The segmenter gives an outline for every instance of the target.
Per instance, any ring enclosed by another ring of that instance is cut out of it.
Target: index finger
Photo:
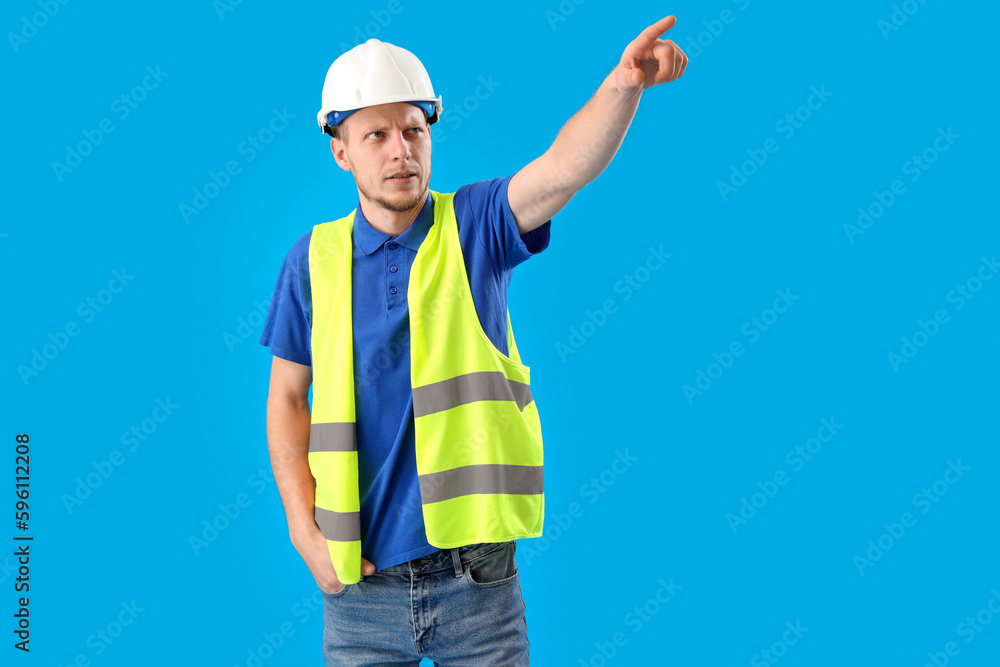
[[[669,15],[644,29],[636,39],[630,45],[640,49],[646,49],[651,47],[659,36],[663,34],[675,24],[677,18],[673,15]]]

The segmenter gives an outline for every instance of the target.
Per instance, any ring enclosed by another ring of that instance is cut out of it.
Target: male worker
[[[260,342],[273,353],[267,415],[269,449],[293,544],[309,568],[325,599],[324,653],[328,665],[417,664],[425,656],[442,665],[528,665],[525,611],[514,557],[515,539],[541,536],[543,517],[541,430],[527,369],[517,351],[506,295],[513,268],[548,246],[551,219],[575,194],[604,170],[621,144],[644,89],[682,76],[688,58],[672,41],[659,39],[677,20],[670,15],[644,30],[625,50],[620,61],[586,105],[562,129],[548,151],[512,176],[474,183],[447,195],[431,190],[431,127],[443,109],[421,62],[407,50],[373,39],[341,55],[328,70],[318,119],[338,166],[354,175],[360,203],[348,216],[316,226],[292,247],[281,269]]]

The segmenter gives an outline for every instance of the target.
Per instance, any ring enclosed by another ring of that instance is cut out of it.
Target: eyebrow
[[[364,127],[364,134],[366,135],[372,132],[379,131],[383,132],[387,131],[385,125],[373,126],[369,125]],[[415,123],[411,124],[407,124],[406,129],[414,127],[420,127],[423,123]]]

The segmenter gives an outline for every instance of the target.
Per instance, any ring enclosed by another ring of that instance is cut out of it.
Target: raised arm
[[[677,22],[672,14],[643,30],[626,48],[619,63],[605,79],[593,96],[563,127],[549,149],[514,175],[508,185],[508,200],[521,234],[528,232],[552,218],[581,189],[602,173],[616,153],[632,120],[644,89],[680,78],[689,59],[673,41],[658,39]],[[650,165],[652,178],[652,171],[658,165]]]

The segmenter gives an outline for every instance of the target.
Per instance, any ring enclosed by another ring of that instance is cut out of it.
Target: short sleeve
[[[300,364],[311,366],[311,291],[309,279],[308,254],[311,232],[299,239],[286,256],[282,264],[261,335],[260,344],[270,348],[272,355]]]
[[[456,214],[462,215],[461,207],[468,206],[468,211],[476,222],[480,242],[488,254],[503,272],[509,271],[519,264],[546,249],[550,239],[551,220],[523,235],[519,234],[515,218],[510,207],[507,193],[509,182],[513,175],[506,177],[477,182],[459,189],[455,196]]]

